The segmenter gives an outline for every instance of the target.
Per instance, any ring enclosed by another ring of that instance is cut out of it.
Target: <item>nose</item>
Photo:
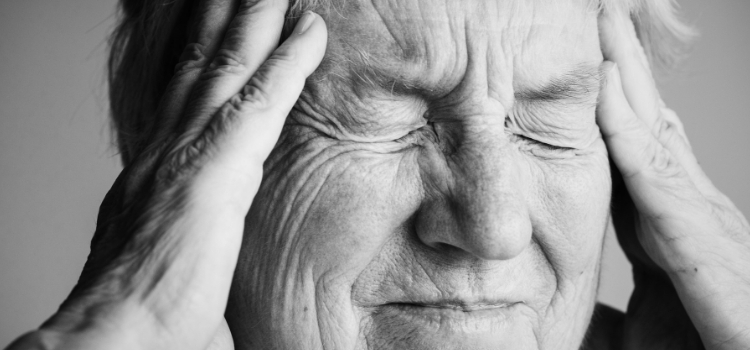
[[[427,156],[431,161],[423,162],[424,180],[432,182],[425,187],[429,189],[415,220],[416,233],[422,243],[438,250],[457,250],[445,247],[455,248],[484,260],[508,260],[520,255],[531,242],[532,227],[527,203],[524,196],[527,179],[523,179],[520,156],[510,145],[502,124],[494,125],[490,124],[468,130],[449,131],[456,137],[448,137],[456,140],[452,154]]]

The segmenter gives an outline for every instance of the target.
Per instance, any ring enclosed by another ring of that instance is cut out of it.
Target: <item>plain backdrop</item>
[[[112,145],[108,125],[104,64],[106,57],[106,37],[114,22],[115,0],[0,0],[0,348],[22,333],[35,328],[52,313],[74,285],[87,255],[99,203],[120,170],[119,160]],[[713,181],[730,196],[744,213],[750,214],[750,183],[747,174],[750,169],[750,112],[750,68],[750,2],[743,0],[681,1],[685,17],[702,31],[691,56],[683,65],[680,73],[661,83],[663,98],[682,118],[698,158]],[[629,267],[614,239],[610,238],[605,249],[600,299],[623,310],[633,286]]]

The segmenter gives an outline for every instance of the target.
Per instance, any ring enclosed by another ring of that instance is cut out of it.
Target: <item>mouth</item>
[[[385,318],[397,319],[415,326],[419,325],[426,326],[430,328],[435,327],[445,330],[451,329],[463,332],[467,330],[480,331],[494,329],[508,323],[524,302],[497,301],[469,303],[460,301],[432,301],[430,302],[395,302],[385,304],[379,307],[376,313]]]
[[[450,311],[463,312],[468,313],[486,311],[497,309],[507,308],[521,302],[498,302],[476,303],[469,303],[458,301],[445,301],[443,302],[405,302],[389,303],[385,306],[389,305],[398,307],[407,308],[413,307],[417,308],[440,309]]]

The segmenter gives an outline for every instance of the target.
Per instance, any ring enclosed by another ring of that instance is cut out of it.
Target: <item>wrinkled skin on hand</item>
[[[604,58],[617,64],[605,63],[608,83],[601,93],[597,119],[621,183],[614,188],[613,215],[620,243],[633,264],[635,281],[635,289],[624,321],[622,347],[630,349],[744,349],[750,347],[750,283],[750,226],[744,216],[724,194],[714,187],[695,159],[681,123],[675,112],[667,108],[659,96],[646,59],[629,18],[621,14],[605,12],[600,18],[600,33]]]
[[[312,13],[305,14],[283,44],[279,42],[287,2],[276,0],[254,1],[202,0],[196,2],[188,34],[188,44],[159,105],[158,122],[141,153],[123,170],[102,203],[90,254],[77,285],[57,312],[38,329],[20,338],[8,348],[13,350],[30,349],[232,349],[232,340],[223,316],[244,230],[244,219],[260,183],[263,164],[278,138],[286,117],[303,88],[306,79],[321,61],[325,50],[327,32],[322,18]],[[256,28],[260,23],[270,28],[261,34]]]

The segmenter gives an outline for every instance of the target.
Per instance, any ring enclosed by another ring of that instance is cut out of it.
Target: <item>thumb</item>
[[[607,145],[610,156],[620,172],[630,195],[641,217],[646,218],[648,223],[655,226],[658,237],[652,237],[661,242],[673,242],[696,230],[695,223],[713,221],[705,215],[710,212],[704,197],[698,190],[677,157],[655,137],[648,126],[638,117],[629,104],[623,91],[618,66],[611,62],[605,62],[606,82],[602,88],[599,104],[597,108],[597,121]]]

